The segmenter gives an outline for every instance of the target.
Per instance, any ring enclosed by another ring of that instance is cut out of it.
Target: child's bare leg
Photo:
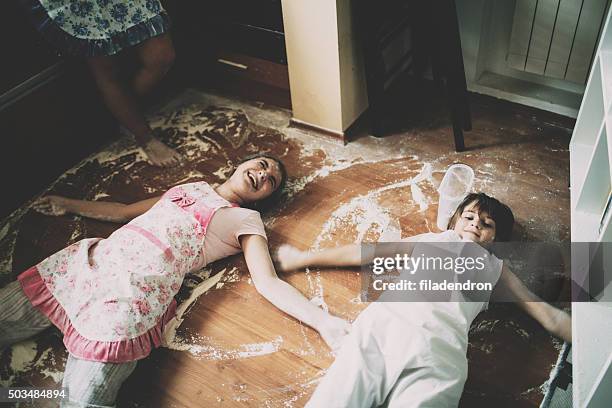
[[[88,64],[98,87],[107,106],[111,112],[120,123],[135,136],[136,141],[144,150],[152,164],[160,166],[167,166],[176,163],[179,158],[178,154],[172,149],[166,146],[152,136],[152,132],[134,99],[121,81],[119,74],[118,56],[101,56],[88,59]]]
[[[140,69],[136,73],[132,82],[132,86],[135,93],[140,96],[144,96],[152,90],[166,74],[174,63],[175,57],[175,52],[170,35],[166,33],[159,36],[151,38],[137,46],[136,49],[141,65]]]

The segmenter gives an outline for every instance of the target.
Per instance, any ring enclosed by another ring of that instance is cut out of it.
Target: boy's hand
[[[306,259],[307,253],[296,248],[290,245],[283,245],[278,248],[274,257],[278,270],[284,272],[295,270],[305,266],[303,261]]]
[[[54,216],[59,216],[64,215],[68,213],[67,204],[67,199],[63,197],[59,196],[50,195],[41,198],[36,201],[32,206],[34,210],[45,215]]]
[[[349,334],[351,326],[346,320],[330,315],[327,316],[327,317],[318,328],[320,335],[333,352],[337,352],[340,347],[345,336]]]
[[[571,316],[563,310],[559,310],[559,312],[555,319],[555,329],[552,333],[561,338],[568,343],[572,343],[572,337]]]

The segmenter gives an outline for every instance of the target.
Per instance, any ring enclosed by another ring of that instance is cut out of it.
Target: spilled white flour
[[[378,240],[390,242],[401,238],[401,234],[398,221],[392,217],[391,210],[380,205],[379,200],[382,194],[387,191],[400,188],[410,187],[413,200],[419,207],[419,211],[423,212],[429,207],[429,201],[417,184],[424,181],[432,183],[432,165],[426,162],[419,173],[411,179],[390,184],[371,191],[366,194],[352,199],[335,210],[321,228],[321,232],[313,244],[312,249],[317,250],[321,249],[321,244],[325,241],[333,241],[333,233],[338,230],[345,230],[352,227],[358,232],[354,242],[362,242],[367,237],[375,236]],[[310,301],[326,311],[330,310],[324,299],[324,290],[320,271],[312,271],[307,268],[305,272],[309,287],[309,291],[312,295]],[[328,172],[329,168],[322,172]]]
[[[56,360],[54,352],[52,348],[53,347],[49,347],[43,351],[40,357],[36,362],[34,366],[38,372],[44,376],[45,379],[49,377],[57,384],[61,383],[63,376],[63,370],[59,370],[54,367],[64,367],[64,360],[60,365]]]
[[[14,345],[12,348],[11,367],[14,371],[19,372],[23,371],[27,368],[32,365],[37,354],[37,345],[33,340],[29,340]]]
[[[223,283],[238,281],[240,275],[238,269],[234,267],[229,271],[225,268],[211,277],[208,269],[203,269],[204,280],[194,287],[189,297],[177,308],[176,315],[167,325],[163,333],[164,341],[164,346],[170,349],[180,351],[186,351],[198,358],[210,360],[224,360],[248,358],[270,354],[277,352],[283,343],[283,339],[280,335],[271,341],[243,344],[235,348],[222,347],[214,345],[212,339],[197,335],[193,335],[188,339],[177,335],[177,330],[183,322],[185,314],[200,296],[212,289],[222,287]]]
[[[314,293],[314,297],[311,297],[310,302],[321,308],[326,312],[329,312],[329,308],[324,299],[324,291],[322,282],[321,277],[321,272],[317,271],[313,274],[308,267],[307,269],[306,267],[305,272],[309,286],[310,293]]]
[[[283,339],[281,336],[277,336],[276,338],[271,341],[267,342],[247,344],[241,346],[241,349],[234,352],[229,352],[229,354],[233,354],[238,358],[245,358],[258,356],[270,354],[274,353],[280,350],[280,348],[283,343]]]
[[[16,377],[27,370],[31,368],[37,354],[37,346],[35,342],[30,340],[13,345],[11,348],[11,358],[9,367],[10,371],[10,375],[8,378],[0,380],[0,386],[5,387],[11,386],[14,382]]]
[[[429,200],[423,193],[418,184],[423,181],[433,182],[432,177],[432,165],[426,162],[422,169],[414,178],[407,180],[390,184],[368,192],[367,194],[355,197],[335,210],[323,226],[322,231],[315,241],[313,249],[320,249],[321,242],[331,239],[331,233],[342,227],[354,226],[358,232],[355,242],[361,242],[368,235],[373,234],[379,238],[385,233],[390,226],[397,232],[399,224],[391,215],[390,209],[382,207],[379,203],[380,196],[384,192],[394,189],[410,187],[413,200],[419,207],[419,211],[424,212],[429,207]]]
[[[14,385],[19,378],[27,374],[36,373],[40,374],[44,378],[51,378],[55,384],[60,384],[63,377],[63,368],[65,364],[65,359],[57,360],[53,349],[50,345],[40,353],[38,350],[39,346],[35,340],[27,340],[10,346],[10,360],[7,361],[6,372],[3,372],[3,379],[0,379],[0,387],[8,387]]]
[[[182,178],[177,180],[172,183],[176,185],[190,182],[202,180],[204,178],[204,174],[196,170],[191,170],[185,174]]]
[[[224,180],[229,177],[229,176],[234,169],[234,165],[229,161],[225,165],[227,166],[220,167],[216,172],[212,173],[222,180]]]
[[[226,360],[232,360],[256,357],[272,354],[279,351],[284,341],[282,337],[278,336],[271,341],[243,344],[233,348],[223,345],[214,344],[213,338],[197,335],[193,335],[188,338],[177,338],[167,347],[173,350],[180,351],[186,351],[198,359],[219,361]]]
[[[213,276],[208,278],[195,287],[188,298],[177,308],[175,317],[170,321],[167,324],[163,334],[163,338],[164,346],[171,349],[180,349],[181,345],[181,341],[177,339],[176,331],[184,321],[184,314],[197,300],[200,296],[208,291],[220,281],[227,269],[225,268]]]

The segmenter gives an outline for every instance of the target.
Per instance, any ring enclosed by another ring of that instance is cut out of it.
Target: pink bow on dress
[[[195,201],[195,200],[187,195],[184,191],[178,190],[179,191],[172,192],[170,193],[169,198],[172,202],[176,203],[178,206],[182,207],[186,207],[192,205]]]

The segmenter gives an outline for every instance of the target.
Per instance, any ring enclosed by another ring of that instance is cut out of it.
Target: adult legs
[[[83,360],[77,358],[69,354],[64,374],[62,386],[68,389],[69,399],[62,402],[61,408],[92,407],[114,407],[118,392],[123,383],[135,369],[137,362],[135,361],[124,363],[105,363]]]
[[[152,90],[167,73],[173,64],[175,59],[175,52],[170,34],[166,33],[159,36],[148,39],[136,47],[136,52],[141,64],[140,68],[136,73],[132,82],[132,88],[138,96],[144,96]]]
[[[92,57],[88,59],[88,64],[101,94],[108,108],[118,121],[129,131],[133,134],[137,142],[141,146],[152,163],[159,166],[168,166],[177,162],[179,158],[178,153],[153,137],[152,132],[137,104],[135,98],[120,77],[119,56],[104,56]],[[142,91],[151,84],[150,80],[139,80]]]
[[[31,302],[25,295],[18,281],[14,281],[0,289],[0,349],[31,337],[41,332],[52,325],[48,318],[32,306]]]

